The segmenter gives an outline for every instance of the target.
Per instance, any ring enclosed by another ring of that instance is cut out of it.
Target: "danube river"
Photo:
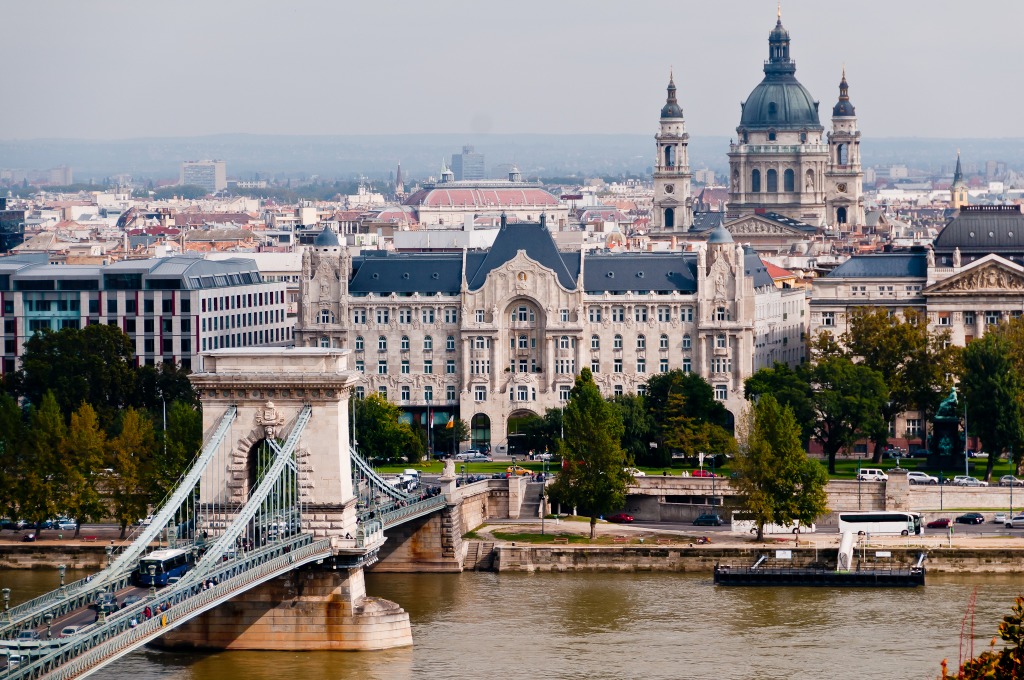
[[[414,648],[373,653],[228,652],[203,654],[139,651],[92,675],[98,680],[262,680],[552,678],[625,679],[873,679],[936,678],[943,657],[957,665],[962,625],[972,592],[976,590],[974,650],[983,651],[1024,584],[1020,576],[930,576],[926,588],[901,590],[763,589],[714,587],[709,576],[663,574],[515,574],[469,573],[458,575],[368,574],[367,592],[396,601],[411,614]],[[56,584],[56,572],[0,570],[0,586],[12,588],[17,602]]]

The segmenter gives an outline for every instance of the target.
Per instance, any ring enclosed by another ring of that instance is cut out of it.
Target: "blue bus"
[[[164,549],[151,552],[142,558],[134,575],[135,584],[142,587],[153,586],[166,586],[170,578],[181,578],[192,566],[188,551],[181,549]],[[152,576],[150,575],[150,567],[154,567]]]

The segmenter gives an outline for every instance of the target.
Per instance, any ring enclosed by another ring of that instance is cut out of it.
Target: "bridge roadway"
[[[157,590],[155,598],[148,589],[124,587],[117,591],[120,595],[141,594],[140,600],[107,616],[105,621],[90,623],[71,637],[40,641],[37,654],[32,654],[26,645],[13,645],[29,658],[8,676],[27,679],[43,678],[59,680],[83,677],[206,611],[258,585],[310,562],[321,562],[331,559],[334,553],[329,539],[316,540],[309,534],[300,534],[250,553],[243,558],[224,562],[220,569],[211,570],[200,579],[189,579],[188,575],[177,583]],[[63,615],[51,625],[74,625],[95,616],[89,609],[80,607]],[[159,611],[146,621],[143,614],[146,606]]]

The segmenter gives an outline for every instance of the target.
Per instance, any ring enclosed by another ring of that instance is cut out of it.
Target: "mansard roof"
[[[676,291],[686,293],[697,292],[696,269],[696,253],[637,253],[587,254],[585,258],[584,289],[588,294],[637,292],[642,291]]]
[[[927,252],[922,252],[908,253],[874,254],[853,256],[824,277],[829,279],[850,278],[927,278]]]
[[[948,254],[958,247],[962,252],[985,253],[993,252],[1003,255],[1018,255],[1024,253],[1024,215],[1018,205],[980,205],[961,207],[959,215],[950,221],[939,234],[933,243],[936,253]]]
[[[489,273],[512,259],[522,250],[528,258],[555,272],[559,282],[566,289],[575,290],[579,269],[579,253],[560,253],[546,225],[542,223],[506,223],[500,230],[492,246],[479,264],[472,268],[467,257],[467,271],[468,289],[477,290],[483,286]]]
[[[771,275],[766,264],[752,247],[744,246],[744,275],[753,278],[753,285],[755,289],[767,286],[774,286],[774,279]]]
[[[461,287],[462,253],[393,253],[382,251],[376,252],[372,251],[361,257],[353,258],[353,275],[349,283],[349,294],[358,295],[371,293],[381,295],[394,293],[405,294],[434,292],[449,295],[459,294]]]

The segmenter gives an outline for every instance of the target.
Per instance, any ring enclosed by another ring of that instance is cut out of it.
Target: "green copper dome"
[[[782,26],[780,17],[769,37],[770,58],[764,65],[765,77],[754,89],[742,106],[740,129],[810,129],[823,130],[818,116],[818,104],[807,90],[795,77],[795,62],[789,58],[789,32]]]

